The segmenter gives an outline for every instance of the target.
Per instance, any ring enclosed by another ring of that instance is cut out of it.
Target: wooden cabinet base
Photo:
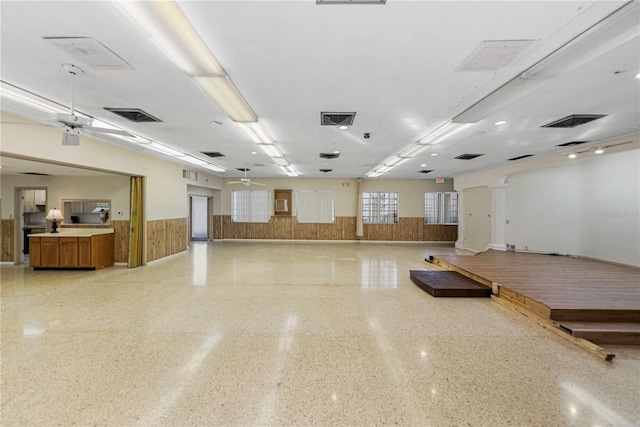
[[[114,265],[114,233],[77,237],[70,236],[48,237],[30,236],[30,267],[37,269],[66,268],[79,269],[100,269]]]

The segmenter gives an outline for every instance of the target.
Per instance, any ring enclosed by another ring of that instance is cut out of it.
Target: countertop
[[[113,228],[106,229],[102,228],[66,228],[62,229],[58,228],[58,233],[39,233],[31,234],[28,236],[45,237],[89,237],[94,235],[111,234],[115,232]]]

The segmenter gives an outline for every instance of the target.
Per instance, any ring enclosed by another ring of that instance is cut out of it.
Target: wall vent
[[[456,159],[469,160],[482,156],[484,154],[463,154],[456,157],[455,157]]]
[[[105,107],[104,109],[113,113],[130,121],[138,123],[147,122],[160,122],[162,121],[152,116],[141,109],[135,108],[113,108]]]
[[[191,180],[197,181],[197,172],[192,171],[184,169],[183,170],[183,178]]]
[[[320,153],[319,156],[320,158],[327,159],[337,159],[340,155],[340,153]]]
[[[29,175],[38,176],[51,176],[51,175],[46,173],[32,172],[19,172],[19,174]]]
[[[555,146],[559,147],[566,147],[580,145],[588,142],[590,141],[570,141],[572,142],[568,142],[561,144]]]
[[[349,126],[353,124],[355,118],[356,112],[321,112],[321,126]]]
[[[332,172],[332,169],[319,169],[320,172],[329,173],[327,172]]]
[[[523,156],[514,157],[507,160],[511,161],[519,160],[521,159],[534,156],[535,155],[528,154],[526,155],[521,155]]]
[[[213,158],[221,157],[225,157],[225,155],[223,153],[219,152],[201,152],[201,153]]]
[[[574,114],[576,115],[571,115],[547,124],[540,127],[559,128],[571,128],[588,123],[607,116],[605,115]]]
[[[426,174],[434,171],[432,170],[421,170],[417,172],[420,173]]]

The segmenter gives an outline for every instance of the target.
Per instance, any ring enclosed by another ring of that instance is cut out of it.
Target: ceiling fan
[[[77,115],[75,111],[74,101],[75,89],[75,77],[79,74],[83,73],[83,69],[71,64],[62,64],[63,68],[71,75],[72,83],[71,109],[70,114],[62,113],[54,114],[51,121],[58,126],[62,126],[64,130],[62,145],[79,145],[79,137],[80,131],[86,131],[90,133],[102,133],[113,134],[132,137],[133,135],[123,130],[95,127],[91,126],[93,121],[91,118]]]
[[[252,182],[251,179],[247,177],[247,172],[249,169],[248,170],[247,165],[245,162],[245,165],[243,169],[244,173],[244,178],[240,178],[240,181],[233,181],[227,182],[227,185],[234,184],[241,184],[247,187],[253,185],[263,186],[267,185],[263,183]]]

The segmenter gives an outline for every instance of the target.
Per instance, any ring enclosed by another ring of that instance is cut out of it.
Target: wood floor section
[[[487,250],[474,256],[439,256],[433,259],[435,264],[451,270],[457,271],[486,285],[499,284],[501,297],[540,316],[562,324],[569,322],[598,322],[597,331],[583,334],[596,337],[593,342],[608,343],[603,337],[604,323],[625,323],[630,343],[640,344],[639,336],[640,326],[640,269],[590,259],[562,256]],[[618,327],[617,335],[621,336],[621,332]],[[616,327],[611,327],[612,335]],[[617,344],[625,340],[617,339]]]
[[[480,297],[489,298],[491,295],[491,289],[472,280],[454,271],[433,271],[411,270],[410,277],[413,282],[422,289],[434,297]]]

